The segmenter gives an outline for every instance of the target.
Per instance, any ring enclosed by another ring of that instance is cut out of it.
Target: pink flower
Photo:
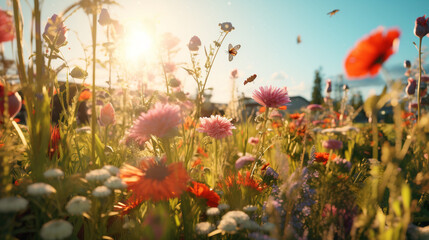
[[[209,118],[206,117],[200,118],[200,125],[198,129],[199,132],[207,133],[207,135],[216,139],[221,139],[226,137],[232,135],[232,129],[236,129],[235,128],[232,124],[228,118],[222,117],[218,115],[214,116],[213,115]]]
[[[18,114],[21,109],[22,105],[22,100],[20,95],[16,92],[9,92],[7,93],[8,99],[8,107],[9,117],[12,118],[17,114]],[[1,122],[3,117],[4,109],[4,87],[3,83],[0,83],[0,124]]]
[[[331,149],[333,150],[340,149],[344,146],[343,145],[342,141],[331,139],[329,140],[323,141],[322,146],[327,149]]]
[[[422,75],[421,77],[421,81],[427,83],[429,83],[429,75]]]
[[[408,81],[408,85],[406,87],[405,91],[407,94],[408,95],[414,95],[415,93],[415,92],[417,85],[416,80],[410,77],[407,81]]]
[[[14,38],[14,24],[12,16],[5,11],[0,9],[0,43],[5,42],[12,41]]]
[[[115,111],[111,103],[108,103],[101,109],[100,114],[100,122],[105,126],[110,125],[115,123]]]
[[[323,108],[321,105],[317,104],[311,104],[307,106],[307,109],[311,111],[315,111],[322,110]]]
[[[49,18],[47,23],[45,27],[44,34],[43,32],[44,37],[48,39],[50,44],[54,45],[56,47],[60,47],[66,44],[66,32],[67,30],[63,23],[62,19],[57,14],[53,14],[51,18]]]
[[[259,142],[259,138],[255,137],[251,137],[248,139],[248,143],[253,145],[257,145]]]
[[[181,123],[180,108],[179,106],[175,105],[157,103],[155,106],[146,113],[142,113],[140,117],[134,121],[134,123],[130,131],[130,137],[135,139],[140,144],[148,140],[151,135],[162,138],[162,137],[166,137],[173,132],[174,129]]]
[[[102,8],[99,17],[98,21],[100,25],[105,26],[111,23],[111,20],[110,15],[107,9],[106,8]]]
[[[265,87],[260,87],[259,90],[255,90],[252,97],[255,101],[262,105],[266,107],[272,107],[276,108],[282,106],[283,106],[291,102],[286,87],[282,88],[275,87],[271,86],[263,86]]]
[[[237,79],[239,77],[238,72],[238,71],[239,70],[235,69],[231,71],[231,78],[233,79]]]
[[[328,95],[329,94],[332,92],[332,82],[329,78],[328,80],[327,78],[325,91]]]
[[[255,161],[255,157],[251,156],[244,156],[240,157],[240,158],[236,160],[235,164],[235,168],[238,170],[244,167],[244,166],[249,164]]]
[[[415,24],[414,33],[417,37],[422,38],[427,34],[429,33],[429,28],[428,24],[429,18],[427,20],[425,17],[425,15],[421,17],[416,18]]]
[[[198,51],[200,46],[201,46],[201,41],[197,36],[193,36],[190,40],[188,46],[188,47],[190,51]]]
[[[271,112],[269,117],[273,119],[281,119],[283,116],[279,111],[275,110]]]
[[[164,64],[164,68],[166,73],[170,73],[175,71],[176,69],[176,64],[171,62],[168,62]]]
[[[166,48],[164,49],[170,50],[177,46],[177,45],[180,41],[181,40],[172,34],[173,33],[167,32],[169,33],[164,33],[162,36],[162,40],[161,45]]]

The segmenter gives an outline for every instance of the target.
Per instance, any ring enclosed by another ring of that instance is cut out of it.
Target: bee
[[[326,14],[331,16],[329,17],[331,17],[336,14],[336,13],[340,11],[339,9],[335,9],[331,11]]]
[[[255,74],[254,74],[249,77],[244,81],[244,85],[246,85],[248,83],[252,82],[256,79],[257,75]]]
[[[232,44],[229,44],[228,48],[229,60],[230,61],[232,61],[234,56],[238,55],[237,54],[237,50],[239,50],[241,46],[240,44],[239,46],[239,44],[233,47]]]
[[[301,42],[301,37],[299,34],[297,37],[297,44],[300,44]]]

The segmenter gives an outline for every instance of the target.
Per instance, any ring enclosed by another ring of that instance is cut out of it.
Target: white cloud
[[[277,72],[274,72],[271,76],[271,80],[274,81],[283,81],[289,78],[289,77],[285,72],[281,71]]]

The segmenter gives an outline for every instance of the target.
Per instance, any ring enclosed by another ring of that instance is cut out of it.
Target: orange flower
[[[277,109],[281,110],[287,110],[287,106],[282,106]]]
[[[306,113],[292,113],[294,114],[290,114],[289,117],[292,119],[299,119],[305,116],[303,115]]]
[[[197,166],[201,165],[201,170],[203,170],[203,168],[204,168],[202,164],[202,160],[199,158],[193,162],[191,166],[193,168],[197,167]]]
[[[198,154],[202,155],[204,157],[208,158],[209,156],[205,151],[204,149],[199,146],[198,146],[197,150]]]
[[[205,199],[207,200],[206,204],[210,207],[217,207],[219,203],[220,199],[220,196],[206,185],[205,184],[192,181],[193,187],[188,187],[187,191],[195,195],[196,197]]]
[[[195,128],[196,126],[196,124],[191,117],[187,116],[184,121],[183,125],[185,130],[187,130],[191,128]]]
[[[323,152],[316,152],[315,155],[315,161],[318,162],[323,163],[325,166],[326,164],[329,159],[329,153]],[[336,158],[336,155],[335,154],[331,154],[331,158],[330,158],[331,160]]]
[[[377,75],[383,64],[396,50],[400,33],[399,29],[389,29],[385,35],[382,28],[378,28],[371,34],[358,42],[356,46],[350,52],[346,58],[345,63],[345,70],[349,78],[363,78],[369,75],[373,77]]]
[[[128,190],[133,191],[132,201],[136,200],[140,202],[151,199],[153,201],[165,200],[171,198],[179,196],[186,188],[187,182],[189,178],[186,169],[184,169],[181,162],[169,164],[170,165],[165,164],[166,158],[164,157],[159,161],[154,158],[146,158],[141,161],[139,168],[126,164],[120,171],[120,176],[124,182],[128,185]]]
[[[92,93],[87,89],[86,89],[82,91],[80,95],[78,100],[81,101],[89,100],[92,96]]]
[[[118,202],[115,206],[114,204],[114,209],[115,211],[119,211],[121,214],[121,216],[123,216],[127,214],[133,209],[141,203],[141,201],[132,201],[129,199],[126,203]]]
[[[233,175],[230,176],[225,179],[223,184],[219,184],[219,185],[222,189],[223,185],[226,187],[231,187],[235,185],[240,185],[254,189],[260,192],[267,187],[265,185],[261,185],[260,182],[252,178],[250,178],[250,171],[246,171],[246,177],[242,176],[241,172],[238,172],[237,176]]]
[[[259,113],[264,113],[266,109],[266,108],[262,106],[262,107],[259,108]]]

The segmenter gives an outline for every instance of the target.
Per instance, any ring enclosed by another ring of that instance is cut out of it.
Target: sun
[[[152,44],[152,40],[149,35],[145,32],[141,30],[137,30],[132,32],[129,36],[127,36],[125,43],[125,54],[127,59],[129,60],[133,60],[139,58],[150,50]]]

